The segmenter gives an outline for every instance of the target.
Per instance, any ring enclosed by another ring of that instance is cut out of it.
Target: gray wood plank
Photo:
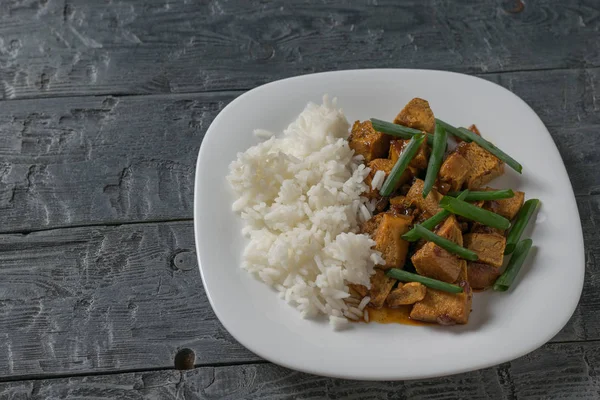
[[[0,235],[0,372],[0,377],[34,376],[97,371],[109,371],[173,366],[178,348],[189,347],[194,350],[199,364],[256,360],[255,356],[236,342],[216,320],[203,289],[194,250],[194,238],[192,222],[63,229],[22,235]]]
[[[31,377],[172,367],[176,352],[182,348],[189,348],[196,353],[196,365],[249,362],[260,359],[238,344],[224,329],[214,315],[205,294],[195,259],[192,222],[174,222],[168,223],[134,224],[111,227],[83,227],[36,232],[25,235],[11,234],[0,235],[0,343],[0,378]],[[600,231],[596,228],[600,218],[600,196],[587,196],[578,200],[586,242],[586,282],[580,305],[569,323],[552,341],[573,341],[600,340],[600,266],[597,261],[600,250]]]
[[[401,399],[439,400],[448,399],[538,399],[543,398],[592,400],[600,397],[600,381],[598,373],[600,366],[600,352],[595,344],[575,344],[547,345],[527,356],[499,366],[453,376],[434,379],[398,382],[375,382],[355,381],[327,378],[297,372],[271,364],[260,364],[219,367],[205,367],[187,371],[166,370],[151,372],[144,372],[0,383],[0,398],[15,399],[115,399],[236,399]]]
[[[592,0],[579,1],[575,4],[558,0],[543,0],[525,4],[523,9],[514,8],[518,1],[472,0],[459,3],[437,0],[398,2],[391,0],[360,2],[335,1],[309,2],[218,0],[201,2],[156,0],[113,2],[32,0],[1,2],[0,14],[0,99],[89,94],[172,93],[230,89],[248,89],[262,83],[285,77],[319,71],[355,68],[390,67],[445,69],[472,73],[519,70],[600,66],[600,42],[596,39],[600,21],[598,3]]]
[[[3,216],[0,232],[19,232],[37,229],[95,224],[192,218],[193,180],[197,153],[205,132],[214,116],[240,92],[147,96],[97,97],[4,101],[0,111],[0,204]],[[548,126],[564,159],[576,193],[580,195],[600,193],[600,154],[595,150],[600,143],[600,136],[596,135],[600,122],[596,99],[600,94],[599,69],[489,74],[486,78],[499,83],[519,94],[537,111]]]

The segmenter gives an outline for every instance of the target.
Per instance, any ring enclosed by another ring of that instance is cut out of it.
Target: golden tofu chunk
[[[432,189],[425,199],[423,196],[424,181],[420,179],[415,179],[415,180],[409,191],[406,195],[406,200],[421,210],[424,214],[424,218],[428,218],[440,211],[439,202],[443,196],[435,189]]]
[[[407,205],[406,196],[400,196],[391,197],[389,201],[391,206],[395,206],[404,207]]]
[[[422,247],[416,251],[411,260],[417,272],[421,275],[446,282],[453,283],[457,280],[460,272],[460,261],[458,257],[450,253],[432,242],[428,242]]]
[[[380,215],[383,215],[376,231],[373,236],[376,243],[375,249],[381,252],[383,257],[386,262],[385,266],[380,267],[386,269],[393,268],[403,268],[405,263],[409,247],[409,243],[400,237],[409,230],[412,223],[413,217],[404,215],[387,212]]]
[[[504,236],[505,231],[501,229],[495,228],[490,227],[479,223],[477,222],[473,222],[472,225],[470,232],[473,233],[477,233],[494,234],[502,236]]]
[[[373,127],[371,121],[355,121],[352,127],[350,136],[348,137],[349,147],[354,150],[356,155],[363,155],[366,163],[378,158],[384,158],[388,155],[390,140],[390,136],[377,131]]]
[[[434,115],[427,101],[420,98],[413,98],[401,111],[394,120],[394,123],[402,125],[430,133],[434,133],[435,127],[435,120]]]
[[[468,174],[470,165],[466,158],[464,158],[459,152],[451,152],[442,164],[438,175],[440,182],[447,184],[450,191],[456,191],[460,190],[464,183]]]
[[[500,215],[510,220],[514,218],[524,203],[524,199],[525,193],[520,191],[514,191],[514,197],[508,199],[494,200],[485,202],[484,208]],[[489,188],[485,190],[496,190],[494,189],[489,189]]]
[[[477,290],[485,289],[493,285],[496,280],[501,274],[501,269],[490,265],[478,262],[468,262],[467,271],[468,269],[468,281],[470,286],[474,289],[479,289]]]
[[[361,225],[360,229],[361,233],[365,233],[370,235],[371,236],[375,233],[384,215],[385,214],[377,214],[367,221],[366,221]]]
[[[502,236],[494,234],[475,233],[464,234],[464,246],[469,249],[475,252],[479,257],[478,262],[488,264],[498,268],[502,266],[505,247],[506,245],[506,239]]]
[[[371,188],[371,184],[373,179],[376,173],[381,170],[385,173],[385,180],[388,177],[395,163],[388,159],[379,158],[375,159],[368,163],[368,167],[372,169],[367,176],[364,181],[369,187],[368,191],[367,191],[362,195],[370,199],[378,198],[380,197],[379,190]],[[412,174],[410,170],[406,169],[400,178],[396,186],[395,190],[407,182],[412,178]]]
[[[414,157],[408,165],[418,169],[426,169],[428,166],[429,155],[430,151],[426,141],[424,141],[417,152]],[[404,140],[400,139],[398,140],[393,140],[390,142],[389,159],[396,163],[400,155],[409,142],[409,140]]]
[[[468,143],[464,142],[457,145],[457,152],[461,154],[469,163],[469,167],[464,186],[469,189],[477,189],[504,173],[504,163],[494,155],[473,142]]]
[[[411,258],[417,272],[421,275],[451,283],[456,282],[461,271],[462,264],[462,260],[432,242],[428,242],[419,248]],[[436,232],[438,235],[453,241],[461,246],[463,245],[463,237],[461,228],[455,217],[451,215],[437,228]]]
[[[361,297],[364,297],[368,295],[369,291],[369,290],[366,286],[357,284],[348,284],[349,288],[350,288],[350,292],[354,291],[355,292]]]
[[[411,282],[403,284],[399,282],[397,288],[391,291],[388,296],[386,300],[387,306],[392,307],[397,307],[401,305],[410,305],[422,300],[425,297],[427,289],[423,284],[416,282]]]
[[[369,289],[370,305],[377,308],[381,308],[397,280],[386,275],[384,271],[378,268],[375,269],[375,274],[371,276],[371,288]]]

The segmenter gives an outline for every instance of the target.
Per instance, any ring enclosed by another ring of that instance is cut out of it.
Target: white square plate
[[[212,123],[202,143],[196,169],[195,196],[195,234],[200,268],[207,295],[218,318],[235,339],[261,357],[287,367],[315,374],[354,379],[387,380],[423,378],[458,373],[490,366],[514,359],[534,350],[552,338],[567,323],[579,300],[584,278],[584,251],[581,227],[573,191],[563,163],[551,136],[539,118],[525,102],[504,88],[476,77],[440,71],[387,69],[343,71],[300,76],[271,83],[245,93],[229,104]],[[483,135],[524,165],[522,176],[507,167],[505,175],[490,184],[497,188],[511,188],[524,191],[527,198],[539,198],[543,204],[523,237],[532,237],[535,246],[514,287],[506,293],[487,292],[475,294],[469,323],[461,327],[415,326],[396,324],[353,324],[351,329],[335,333],[325,321],[305,320],[270,289],[239,267],[245,240],[240,233],[241,219],[231,211],[233,196],[225,179],[229,163],[242,151],[259,142],[251,132],[255,127],[280,132],[295,119],[309,101],[320,103],[325,93],[337,98],[350,122],[372,118],[391,120],[412,97],[428,99],[436,116],[454,125],[476,124]]]

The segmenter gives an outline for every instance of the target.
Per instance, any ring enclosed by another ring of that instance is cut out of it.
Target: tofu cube
[[[403,305],[408,305],[413,304],[424,299],[427,289],[423,284],[416,282],[411,282],[403,284],[399,282],[397,288],[391,291],[388,296],[386,300],[386,305],[390,307],[397,307]]]
[[[464,142],[457,145],[457,151],[469,162],[469,166],[465,182],[466,189],[477,189],[504,173],[504,163],[494,155],[473,142],[468,143]]]
[[[476,233],[471,233],[464,235],[464,246],[469,249],[475,252],[479,257],[478,262],[488,264],[498,268],[502,266],[506,241],[505,237],[496,234]]]
[[[378,158],[386,158],[389,151],[390,136],[377,131],[373,127],[371,121],[355,121],[352,127],[348,140],[350,148],[354,150],[356,155],[363,155],[366,163]]]
[[[401,111],[394,120],[394,123],[402,125],[430,133],[434,133],[435,127],[435,120],[434,115],[427,101],[420,98],[413,98]]]
[[[443,221],[436,230],[435,233],[458,244],[459,246],[463,246],[463,238],[461,226],[454,215],[451,215]]]
[[[484,208],[491,211],[496,213],[510,220],[514,218],[524,203],[524,199],[525,193],[520,191],[514,191],[515,194],[514,197],[508,199],[494,200],[485,202]],[[485,190],[496,190],[489,188]]]
[[[439,202],[443,196],[435,189],[432,189],[425,199],[423,196],[424,181],[420,179],[416,179],[406,195],[406,200],[421,210],[424,214],[424,218],[428,218],[440,211]]]
[[[380,213],[374,216],[370,219],[362,224],[360,228],[360,232],[363,233],[369,234],[371,236],[375,233],[384,215]]]
[[[449,186],[449,191],[456,191],[460,190],[464,183],[468,174],[470,165],[466,158],[464,158],[459,152],[451,152],[441,165],[438,177],[441,182]]]
[[[368,191],[367,191],[362,195],[370,199],[376,199],[381,197],[378,190],[371,187],[372,181],[377,171],[384,171],[386,180],[390,173],[393,168],[394,164],[391,160],[387,159],[378,158],[373,160],[367,164],[371,170],[367,176],[364,181],[369,187]],[[395,190],[407,182],[412,178],[412,172],[408,169],[406,169],[401,176],[394,190]]]
[[[429,155],[430,151],[426,141],[425,140],[420,147],[416,154],[409,164],[409,166],[418,169],[426,169],[428,166]],[[398,140],[393,140],[390,142],[389,159],[393,161],[394,165],[396,163],[400,155],[409,142],[409,140],[404,140],[400,139]]]
[[[384,269],[397,268],[403,268],[407,257],[409,247],[409,243],[400,237],[409,230],[412,223],[413,217],[404,215],[387,212],[381,214],[383,216],[376,231],[373,236],[376,243],[375,249],[381,252],[383,257],[386,262],[385,266],[380,267]]]
[[[470,286],[474,289],[482,290],[487,288],[493,285],[496,280],[501,274],[501,269],[490,265],[478,262],[468,262],[467,266],[468,276],[468,281]]]
[[[393,287],[396,282],[396,280],[386,275],[384,271],[378,268],[375,269],[375,274],[371,276],[371,288],[369,289],[370,305],[377,308],[381,308],[384,304],[386,299],[391,291]]]

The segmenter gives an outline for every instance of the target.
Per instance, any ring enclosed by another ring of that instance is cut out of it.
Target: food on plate
[[[236,197],[232,207],[244,220],[243,234],[250,240],[243,254],[242,267],[279,292],[279,296],[306,317],[326,315],[335,329],[347,326],[349,321],[370,321],[369,312],[398,310],[410,320],[444,325],[467,324],[471,308],[474,289],[507,290],[514,282],[532,244],[530,239],[520,240],[524,230],[540,202],[536,199],[525,200],[525,192],[509,189],[494,189],[485,185],[505,172],[505,164],[521,174],[523,168],[518,162],[488,141],[476,127],[458,128],[436,118],[427,101],[416,97],[405,105],[392,122],[375,119],[354,122],[351,127],[337,103],[325,97],[322,105],[310,103],[282,135],[260,134],[264,141],[239,154],[231,164],[228,179]],[[513,253],[505,269],[505,255]]]

